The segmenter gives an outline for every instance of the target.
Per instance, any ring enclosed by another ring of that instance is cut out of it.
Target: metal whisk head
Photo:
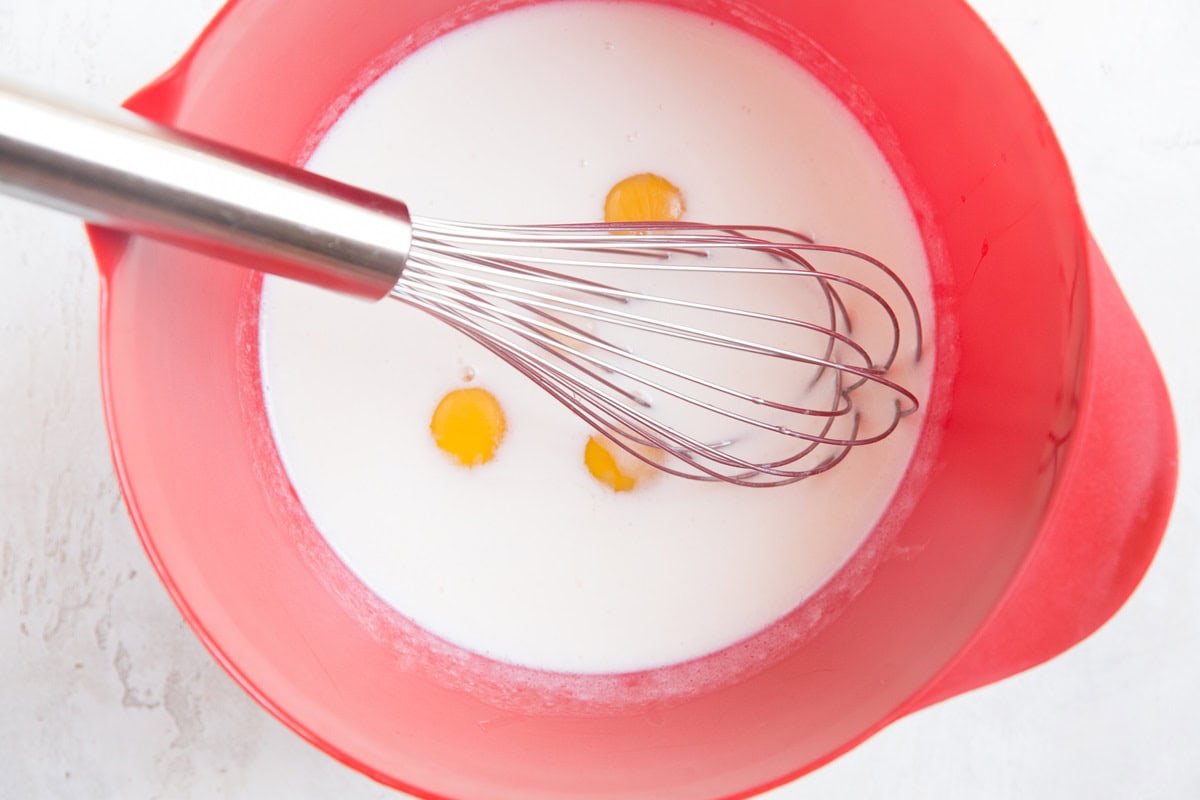
[[[919,407],[917,396],[888,376],[901,353],[902,338],[914,361],[921,356],[921,321],[911,293],[891,270],[871,257],[849,249],[818,244],[798,233],[768,226],[714,226],[694,223],[578,224],[519,226],[468,224],[413,218],[413,248],[392,297],[429,312],[497,354],[626,451],[674,475],[751,486],[777,486],[825,472],[840,463],[853,448],[883,439]]]

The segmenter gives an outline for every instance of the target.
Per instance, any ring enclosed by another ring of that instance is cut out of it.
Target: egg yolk
[[[500,404],[492,394],[481,388],[472,387],[453,390],[444,396],[433,412],[430,428],[438,447],[464,466],[473,467],[487,462],[492,459],[505,433],[506,425],[504,414]]]
[[[584,462],[589,471],[595,479],[607,485],[616,492],[627,492],[633,490],[638,484],[657,476],[660,472],[656,467],[636,457],[605,438],[594,435],[587,440],[584,452]],[[646,447],[637,449],[656,463],[661,463],[664,456],[663,452],[653,448]]]
[[[619,182],[610,190],[605,203],[605,222],[678,221],[686,210],[682,191],[663,177],[650,173],[641,173],[627,178]]]

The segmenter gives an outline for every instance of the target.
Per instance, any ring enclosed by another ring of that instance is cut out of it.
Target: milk
[[[836,470],[789,487],[762,491],[663,477],[621,495],[592,479],[581,459],[589,428],[497,358],[432,318],[391,300],[371,305],[269,277],[263,287],[260,347],[268,417],[282,461],[305,510],[334,550],[365,584],[409,619],[449,642],[499,660],[554,671],[601,674],[650,668],[702,657],[754,634],[793,610],[834,574],[869,534],[897,488],[920,432],[920,416],[907,418],[891,438],[853,452]],[[422,216],[493,222],[598,221],[608,188],[628,175],[649,170],[667,176],[685,192],[690,220],[765,223],[797,228],[878,256],[905,279],[928,323],[933,317],[925,255],[911,209],[885,159],[861,125],[818,81],[777,52],[742,33],[685,12],[637,3],[560,2],[499,14],[437,39],[384,75],[350,107],[313,154],[309,169],[405,199]],[[507,436],[492,462],[467,470],[438,452],[429,433],[430,414],[444,393],[464,385],[484,386],[498,398],[508,419]],[[929,353],[920,366],[905,366],[902,380],[924,398],[929,387]]]

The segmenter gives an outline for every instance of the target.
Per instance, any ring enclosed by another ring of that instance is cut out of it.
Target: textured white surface
[[[1155,348],[1173,394],[1184,455],[1174,516],[1156,563],[1130,603],[1096,635],[1047,665],[902,720],[824,769],[768,795],[775,800],[814,798],[1200,798],[1200,538],[1200,463],[1189,456],[1200,441],[1195,305],[1200,298],[1194,245],[1200,194],[1200,5],[1192,0],[1070,0],[972,0],[1019,62],[1044,104],[1075,172],[1085,214]],[[97,281],[78,222],[0,198],[0,612],[0,798],[215,797],[384,798],[401,797],[340,766],[277,724],[234,685],[186,629],[142,554],[118,495],[104,436],[97,371]],[[218,0],[0,0],[0,74],[106,103],[116,103],[170,64],[218,9]]]

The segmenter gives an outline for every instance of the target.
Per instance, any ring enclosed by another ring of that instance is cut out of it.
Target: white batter
[[[914,418],[883,443],[859,450],[832,473],[783,489],[753,490],[664,478],[619,495],[590,477],[581,457],[589,429],[493,356],[431,318],[391,301],[372,306],[285,281],[266,279],[262,305],[261,354],[268,414],[285,467],[311,519],[346,563],[371,588],[410,619],[451,642],[497,659],[531,667],[582,673],[637,670],[700,657],[753,634],[791,611],[833,574],[870,532],[902,477],[920,429]],[[876,255],[900,273],[918,298],[926,323],[933,318],[922,242],[899,184],[867,133],[822,85],[783,56],[744,34],[684,12],[640,4],[567,2],[504,13],[442,37],[407,59],[372,86],[333,128],[308,165],[316,171],[400,197],[423,216],[506,222],[598,220],[611,185],[645,170],[668,176],[686,193],[687,219],[768,223],[799,228]],[[433,407],[469,373],[501,401],[509,430],[493,462],[469,470],[454,464],[433,444],[428,425]],[[922,396],[927,396],[927,373],[902,376]]]

